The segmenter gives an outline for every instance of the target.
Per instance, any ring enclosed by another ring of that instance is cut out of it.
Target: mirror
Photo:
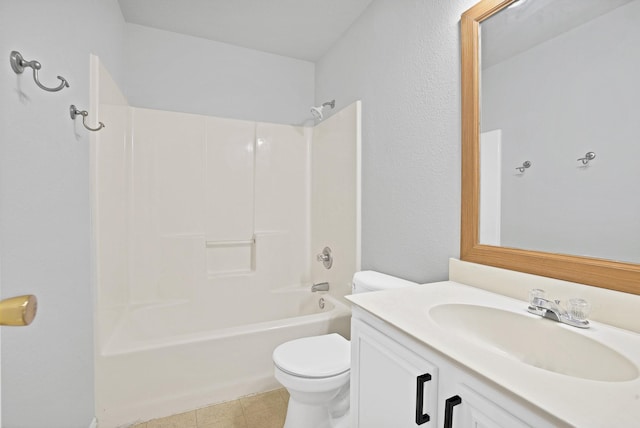
[[[640,14],[640,1],[620,0],[484,0],[463,14],[461,22],[462,50],[462,216],[461,259],[468,261],[633,293],[640,294],[640,204],[632,186],[640,180],[640,169],[633,165],[640,154],[640,145],[633,143],[640,130],[634,119],[640,85],[633,80],[640,58],[634,43],[640,36],[634,23]]]

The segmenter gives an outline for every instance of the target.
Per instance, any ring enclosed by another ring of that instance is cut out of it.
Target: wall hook
[[[521,173],[524,173],[525,169],[529,168],[531,166],[531,162],[529,161],[525,161],[522,165],[522,166],[514,168],[517,170]]]
[[[18,51],[12,51],[10,55],[10,61],[11,67],[16,74],[22,74],[26,66],[33,69],[33,77],[36,84],[45,91],[52,92],[56,92],[70,86],[67,80],[60,76],[56,76],[61,82],[59,86],[54,88],[49,88],[40,83],[38,76],[38,72],[41,68],[41,64],[37,61],[26,61]]]
[[[88,112],[85,110],[80,110],[74,105],[70,105],[69,112],[70,110],[70,116],[72,120],[76,120],[75,119],[78,115],[82,116],[82,121],[83,125],[87,130],[94,131],[98,131],[105,127],[105,125],[101,122],[99,122],[99,126],[96,128],[92,128],[87,125],[85,121],[86,117],[88,116]]]
[[[582,162],[583,165],[586,165],[597,156],[596,155],[594,152],[587,152],[583,158],[578,158],[577,160]]]

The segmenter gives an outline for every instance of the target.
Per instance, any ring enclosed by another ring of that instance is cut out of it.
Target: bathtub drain
[[[325,305],[325,301],[324,298],[320,298],[319,301],[319,307],[320,309],[324,309]]]

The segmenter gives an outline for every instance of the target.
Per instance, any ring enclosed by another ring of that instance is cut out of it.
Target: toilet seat
[[[290,341],[280,345],[273,351],[273,360],[277,368],[290,375],[304,378],[317,379],[337,376],[350,371],[350,342],[338,334],[334,333],[326,335],[307,337]]]

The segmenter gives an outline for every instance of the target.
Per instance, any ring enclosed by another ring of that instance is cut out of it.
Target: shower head
[[[335,106],[335,100],[331,100],[331,101],[323,103],[321,106],[317,106],[311,107],[311,113],[313,114],[314,118],[318,120],[322,120],[324,116],[323,115],[323,109],[326,107],[330,107],[332,110]]]

